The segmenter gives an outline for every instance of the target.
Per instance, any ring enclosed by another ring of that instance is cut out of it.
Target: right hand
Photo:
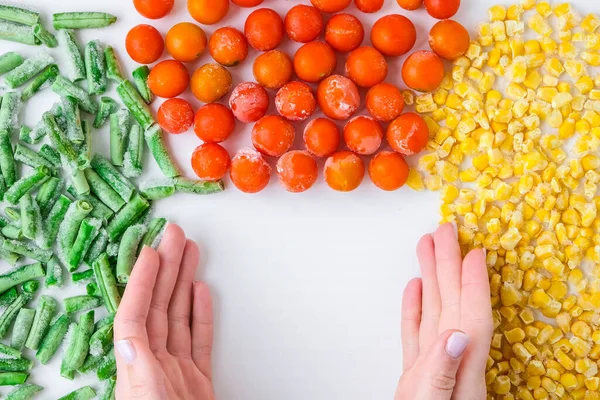
[[[450,223],[439,227],[435,233],[423,237],[418,244],[417,250],[422,276],[409,282],[404,292],[402,312],[402,337],[404,373],[400,380],[395,400],[409,399],[414,400],[482,400],[486,398],[485,370],[493,329],[490,289],[484,250],[472,250],[463,261],[455,229]]]

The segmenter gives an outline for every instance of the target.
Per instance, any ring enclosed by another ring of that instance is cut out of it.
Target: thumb
[[[145,399],[149,400],[166,398],[166,393],[161,393],[161,386],[158,381],[163,378],[156,373],[157,364],[156,359],[148,346],[136,338],[129,337],[115,342],[117,369],[118,392],[126,394],[124,398],[128,398]]]
[[[423,380],[420,386],[418,399],[427,400],[447,400],[451,399],[456,383],[456,376],[464,353],[467,348],[469,341],[468,335],[461,331],[452,330],[442,333],[421,361],[418,369]]]

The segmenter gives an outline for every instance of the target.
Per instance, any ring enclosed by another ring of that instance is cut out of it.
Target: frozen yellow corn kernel
[[[595,86],[594,81],[591,77],[587,76],[583,76],[576,82],[575,86],[581,93],[585,94],[590,92],[594,87]]]
[[[595,376],[597,377],[590,377],[585,380],[585,385],[588,390],[597,392],[600,387],[600,377]]]
[[[598,67],[596,66],[600,66],[600,54],[596,52],[587,51],[581,53],[581,58],[589,64],[587,65]]]
[[[506,33],[508,37],[517,37],[521,35],[525,30],[525,26],[524,22],[520,21],[510,20],[506,20],[505,23]]]
[[[532,357],[531,353],[528,351],[522,343],[515,343],[512,347],[513,352],[516,357],[521,361],[527,364]]]
[[[458,198],[459,192],[458,188],[456,186],[452,185],[447,185],[442,188],[441,195],[442,201],[445,203],[451,203]]]
[[[414,101],[415,97],[414,92],[413,92],[410,90],[404,90],[402,93],[402,95],[404,99],[405,104],[410,106],[414,104],[415,100]]]
[[[544,63],[545,68],[550,75],[557,78],[561,76],[565,71],[565,69],[563,63],[557,58],[551,58],[547,60],[545,64]],[[548,100],[543,99],[547,102]]]
[[[559,94],[558,89],[555,87],[540,87],[537,91],[537,96],[542,100],[548,103],[552,103],[553,99]]]
[[[549,17],[552,13],[552,8],[550,4],[547,2],[543,1],[538,3],[535,7],[538,14],[544,18],[544,19]]]
[[[507,77],[513,81],[513,82],[520,83],[524,82],[527,76],[528,69],[528,65],[527,58],[523,56],[517,56],[513,61],[507,72]]]
[[[567,59],[564,64],[565,70],[570,77],[574,79],[578,79],[587,73],[587,69],[585,64],[582,60]]]
[[[572,102],[573,98],[573,97],[570,93],[566,92],[561,92],[556,95],[552,100],[552,106],[555,108],[560,108],[570,104]],[[573,124],[574,126],[574,121]]]
[[[431,117],[434,121],[438,122],[442,121],[446,119],[446,114],[444,110],[445,109],[440,108],[436,110],[435,110],[431,113]]]
[[[518,342],[523,342],[526,336],[524,330],[520,328],[514,328],[514,329],[507,331],[504,332],[504,336],[505,336],[507,340],[511,345]]]
[[[581,24],[581,28],[585,31],[589,33],[594,33],[596,30],[600,25],[600,20],[596,14],[590,13],[592,14],[588,14],[582,21]]]
[[[505,375],[499,375],[501,376],[497,376],[493,386],[494,390],[494,393],[498,395],[504,395],[509,394],[511,389],[512,385],[509,377]]]
[[[448,95],[448,91],[442,88],[440,88],[433,94],[433,98],[432,98],[434,103],[441,106],[441,105],[445,104]]]
[[[575,375],[571,373],[565,373],[561,375],[560,380],[561,385],[562,385],[569,391],[576,388],[578,383]]]
[[[494,5],[496,6],[492,6],[489,10],[489,18],[490,22],[499,21],[503,21],[506,19],[507,11],[505,7],[501,5]]]
[[[529,376],[543,376],[546,372],[546,370],[542,362],[537,360],[531,360],[529,364],[527,366],[526,371]]]
[[[554,353],[555,358],[560,364],[562,366],[567,370],[570,371],[574,369],[574,361],[566,354],[560,349],[556,349]],[[561,383],[566,387],[565,383],[563,383],[562,379],[565,375],[561,376]]]
[[[561,312],[563,313],[559,313],[556,317],[557,324],[560,329],[566,334],[570,332],[570,326],[572,318],[570,314],[566,312]]]
[[[452,93],[447,96],[445,104],[448,107],[453,109],[458,110],[462,108],[462,102],[460,97],[453,93]]]
[[[538,68],[542,66],[546,61],[546,55],[543,53],[536,53],[534,54],[526,55],[527,65],[530,68]]]
[[[569,82],[565,81],[561,81],[557,86],[559,93],[563,93],[568,92],[570,93],[571,89],[571,85]]]
[[[521,5],[525,11],[528,11],[532,9],[536,6],[536,0],[521,0]]]
[[[536,289],[531,293],[529,297],[528,302],[532,307],[537,308],[545,308],[551,303],[551,298],[545,293],[543,289]]]
[[[535,14],[529,18],[528,23],[528,27],[534,31],[538,34],[542,36],[550,36],[552,33],[552,29],[544,17],[539,14]]]
[[[514,284],[509,282],[505,282],[501,288],[500,293],[500,298],[503,306],[508,307],[518,303],[521,299],[521,294]]]
[[[589,97],[590,99],[595,101],[596,100],[600,100],[600,90],[596,89],[594,89],[589,92]]]
[[[591,337],[592,331],[591,327],[585,322],[583,321],[575,321],[571,326],[571,332],[576,336],[584,340],[588,340]]]
[[[412,168],[411,168],[408,175],[406,184],[411,188],[416,191],[422,191],[426,188],[425,187],[422,176],[419,173],[416,169]]]
[[[543,263],[544,269],[545,269],[550,272],[553,276],[557,277],[562,275],[564,271],[564,265],[560,260],[555,257],[550,257],[544,260],[543,259]]]
[[[562,139],[568,139],[574,136],[574,135],[576,131],[576,125],[575,121],[569,118],[568,119],[563,121],[563,123],[559,128],[559,137]],[[558,96],[564,94],[559,94]]]
[[[543,79],[539,72],[536,70],[531,70],[523,82],[523,84],[526,88],[534,90],[537,90],[541,84]]]
[[[559,300],[565,299],[564,298],[568,292],[568,287],[565,282],[561,281],[553,281],[550,287],[547,291],[547,293],[555,299],[561,301]]]
[[[576,336],[574,336],[569,339],[572,347],[572,353],[574,357],[582,358],[587,356],[591,350],[591,345],[586,341]]]
[[[512,4],[514,5],[510,5],[507,9],[507,17],[506,15],[507,20],[511,20],[520,21],[523,13],[524,13],[524,8],[522,5],[518,4]]]
[[[588,121],[582,119],[582,120],[577,121],[575,125],[575,132],[581,135],[586,135],[590,133],[591,131],[591,127]]]

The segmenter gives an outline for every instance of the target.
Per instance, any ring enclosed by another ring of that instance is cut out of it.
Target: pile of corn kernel
[[[417,190],[440,190],[442,201],[441,210],[442,222],[458,221],[459,239],[464,251],[483,246],[487,249],[487,262],[490,278],[495,329],[486,371],[489,399],[600,399],[600,198],[597,194],[600,175],[600,75],[592,76],[594,67],[600,66],[600,18],[595,15],[582,16],[568,3],[554,5],[533,0],[524,0],[521,4],[491,7],[488,22],[479,26],[477,40],[472,43],[466,55],[457,60],[436,92],[415,97],[406,92],[405,97],[427,121],[431,135],[428,152],[419,159],[417,168],[410,170],[408,185]]]

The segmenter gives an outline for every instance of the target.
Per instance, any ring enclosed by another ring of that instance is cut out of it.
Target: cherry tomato
[[[298,77],[304,81],[313,83],[318,82],[332,74],[337,65],[337,58],[333,50],[327,43],[316,41],[305,44],[298,49],[294,56],[294,69]]]
[[[323,112],[327,117],[338,120],[345,120],[351,117],[357,110],[360,104],[360,95],[356,86],[351,80],[340,75],[332,75],[321,82],[318,87],[317,92],[317,97],[318,103]]]
[[[290,151],[281,156],[277,162],[276,169],[280,184],[288,191],[294,193],[304,192],[313,186],[318,177],[318,167],[316,162],[312,156],[306,151]]]
[[[287,83],[290,82],[293,76],[293,63],[290,57],[284,52],[277,50],[272,50],[258,56],[254,61],[253,70],[254,77],[258,83],[269,89],[278,89]]]
[[[318,9],[322,12],[327,13],[336,13],[341,11],[347,7],[351,2],[353,0],[311,0],[312,5]]]
[[[383,7],[384,1],[385,0],[355,0],[355,4],[358,9],[364,13],[373,13],[378,11]]]
[[[297,81],[293,81],[282,87],[278,92],[275,99],[276,108],[279,114],[292,121],[301,121],[310,117],[314,112],[316,108],[316,100],[312,90],[307,84]]]
[[[372,181],[379,188],[386,191],[393,191],[398,189],[406,183],[409,171],[409,167],[405,160],[399,153],[387,151],[383,151],[374,156],[371,161],[369,167],[369,174]]]
[[[271,168],[262,155],[258,152],[252,149],[241,149],[234,157],[231,162],[230,175],[232,182],[240,191],[247,193],[256,193],[261,191],[268,185],[271,174]]]
[[[187,22],[183,22],[175,25],[169,30],[166,36],[166,44],[167,50],[171,55],[175,59],[182,62],[190,62],[198,59],[207,47],[207,38],[205,32],[198,26],[192,23]]]
[[[201,101],[207,103],[212,103],[217,101],[225,95],[232,87],[232,77],[228,70],[220,65],[216,64],[206,64],[196,70],[191,79],[191,88],[195,97]]]
[[[255,49],[259,51],[267,51],[272,50],[279,46],[284,36],[284,26],[282,18],[278,13],[271,9],[266,8],[262,8],[252,12],[248,17],[245,23],[244,33],[249,44]]]
[[[142,24],[134,27],[129,31],[126,37],[126,50],[130,57],[135,61],[141,64],[150,64],[158,60],[161,56],[164,50],[164,42],[162,37],[156,28],[146,24]]]
[[[229,138],[235,127],[235,120],[233,114],[230,109],[223,105],[218,103],[213,103],[202,106],[197,112],[194,119],[194,131],[198,138],[205,142],[213,142],[217,143],[222,142]]]
[[[399,153],[407,156],[419,153],[426,147],[429,139],[429,129],[422,117],[414,113],[405,113],[393,121],[387,128],[387,140],[392,148]]]
[[[205,25],[210,25],[215,24],[223,19],[227,14],[229,10],[229,0],[188,0],[187,5],[190,15],[198,22]]]
[[[371,41],[374,47],[386,56],[400,56],[409,52],[414,46],[416,42],[416,29],[413,23],[407,18],[401,15],[395,14],[387,15],[379,19],[373,26],[371,32]]]
[[[370,155],[375,153],[381,145],[384,135],[384,131],[380,124],[371,117],[363,116],[359,116],[350,120],[345,126],[343,131],[345,143],[350,150],[361,155]]]
[[[341,151],[333,154],[326,160],[324,170],[324,177],[327,184],[334,190],[342,192],[349,192],[354,190],[360,186],[364,177],[365,171],[365,167],[361,158],[357,155],[348,151]]]
[[[242,122],[246,123],[255,122],[262,118],[265,115],[269,105],[269,99],[268,94],[263,87],[253,82],[243,82],[236,86],[232,92],[229,102],[229,105],[236,118]]]
[[[325,40],[331,47],[340,52],[346,53],[355,49],[364,41],[364,29],[363,25],[358,18],[350,14],[340,13],[331,17],[326,26],[325,31]]]
[[[150,72],[148,79],[148,85],[154,94],[160,97],[169,98],[178,96],[185,91],[188,86],[190,78],[189,73],[185,66],[181,62],[174,60],[165,60],[155,65]]]
[[[284,22],[287,35],[294,41],[304,43],[310,42],[316,40],[320,35],[323,30],[324,24],[323,18],[319,10],[314,7],[300,4],[293,7],[288,11]]]
[[[174,4],[174,0],[134,0],[134,6],[140,15],[146,18],[153,19],[159,19],[164,17],[170,13],[172,9]]]
[[[164,131],[175,134],[186,132],[190,127],[194,120],[194,112],[190,104],[185,100],[178,98],[173,98],[162,103],[158,110],[157,117],[159,124]]]
[[[401,92],[396,86],[386,83],[381,83],[374,86],[367,93],[365,104],[368,111],[375,119],[384,122],[390,122],[399,116],[402,112],[405,106],[405,102]]]
[[[231,0],[233,3],[241,7],[254,7],[259,5],[263,3],[264,0]]]
[[[445,74],[443,61],[436,54],[430,51],[418,51],[409,56],[405,61],[402,68],[402,76],[405,83],[409,88],[423,92],[431,92],[435,90],[440,86]]]
[[[364,46],[353,50],[348,56],[346,63],[346,73],[349,78],[360,87],[371,87],[384,81],[388,73],[388,64],[384,57],[380,52],[373,48],[368,46]]]
[[[406,10],[413,11],[419,9],[423,4],[423,0],[397,0],[397,2],[400,6],[401,7]]]
[[[463,56],[467,51],[470,45],[470,37],[468,31],[458,22],[451,20],[444,20],[436,23],[430,31],[429,40],[430,47],[438,56],[451,61]]]
[[[293,145],[295,134],[293,125],[282,117],[278,116],[265,116],[255,124],[252,130],[252,142],[255,148],[263,154],[271,156],[278,157],[285,153]]]
[[[433,17],[441,20],[450,18],[455,15],[460,7],[460,0],[424,0],[425,7],[428,13]]]
[[[194,171],[201,180],[210,181],[217,181],[223,178],[229,169],[231,161],[230,157],[226,149],[216,143],[204,143],[196,148],[192,155],[191,163]]]
[[[248,45],[245,36],[239,31],[232,27],[224,27],[216,30],[211,37],[209,41],[209,51],[214,60],[223,65],[229,67],[238,65],[245,60],[248,54]]]
[[[327,157],[334,153],[338,149],[340,141],[340,132],[335,123],[328,119],[324,118],[318,118],[309,122],[306,126],[304,131],[303,138],[307,150],[317,157]]]

